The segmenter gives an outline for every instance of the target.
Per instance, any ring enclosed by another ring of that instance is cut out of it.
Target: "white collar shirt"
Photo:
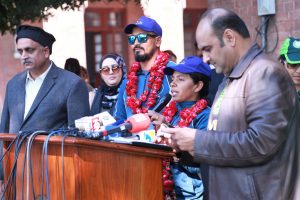
[[[24,119],[25,119],[38,93],[45,78],[49,71],[52,66],[52,60],[51,63],[47,70],[35,79],[32,78],[29,72],[27,72],[27,75],[25,87],[25,102]]]

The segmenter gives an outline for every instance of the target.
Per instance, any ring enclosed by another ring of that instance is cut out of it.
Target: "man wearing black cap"
[[[128,42],[134,54],[136,62],[129,68],[128,78],[124,80],[120,88],[120,93],[116,105],[114,115],[115,116],[120,119],[126,119],[130,116],[136,113],[145,113],[153,108],[162,97],[169,93],[169,86],[168,81],[163,71],[168,60],[168,54],[164,52],[160,51],[162,32],[160,25],[154,20],[148,17],[142,16],[135,23],[127,25],[124,30],[127,35],[128,33]]]
[[[20,55],[22,65],[25,67],[24,71],[18,74],[9,81],[7,85],[6,92],[1,121],[0,132],[5,133],[18,133],[19,131],[42,130],[49,130],[74,126],[74,120],[90,114],[89,113],[88,92],[85,83],[77,76],[72,73],[57,67],[50,59],[52,51],[52,45],[55,41],[54,36],[38,27],[23,25],[17,29],[17,38],[16,36],[17,49]]]
[[[17,28],[17,38],[16,36],[17,49],[20,54],[22,64],[26,69],[12,78],[7,85],[5,99],[2,114],[0,129],[0,133],[18,133],[22,131],[47,130],[63,128],[74,126],[75,120],[89,114],[88,92],[85,83],[79,77],[72,73],[59,68],[49,59],[52,52],[52,45],[55,41],[54,36],[40,28],[26,25],[23,25]],[[0,180],[3,180],[2,163],[0,165]],[[2,142],[0,146],[2,152]]]

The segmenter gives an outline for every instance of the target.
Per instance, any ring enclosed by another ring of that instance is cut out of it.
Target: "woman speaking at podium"
[[[195,56],[190,56],[185,58],[178,64],[170,62],[168,64],[164,71],[168,75],[172,75],[171,90],[172,100],[166,108],[162,111],[162,115],[153,111],[149,111],[149,114],[153,123],[157,126],[159,126],[163,123],[181,127],[189,127],[199,129],[206,129],[210,110],[207,104],[206,96],[208,95],[211,70],[209,66],[200,58]],[[203,185],[200,174],[200,168],[192,163],[192,157],[187,153],[182,153],[181,159],[171,162],[171,170],[175,187],[176,199],[202,199],[203,189]],[[187,160],[189,164],[185,164]]]

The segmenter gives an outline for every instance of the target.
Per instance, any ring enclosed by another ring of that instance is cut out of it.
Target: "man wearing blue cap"
[[[271,199],[284,200],[300,200],[300,122],[300,113],[298,97],[293,83],[288,73],[277,61],[265,54],[258,45],[252,43],[248,29],[243,21],[235,12],[222,8],[208,9],[202,16],[195,33],[198,47],[202,52],[204,61],[212,64],[216,67],[216,71],[224,73],[225,77],[219,88],[212,106],[207,131],[188,128],[161,128],[164,133],[171,134],[173,148],[178,150],[187,151],[193,156],[195,162],[202,164],[201,171],[204,184],[205,198],[211,200],[228,199],[232,200],[253,199],[267,200]]]
[[[300,102],[300,38],[296,38],[290,37],[285,39],[280,50],[280,55],[279,59],[280,61],[285,67],[289,73],[295,85],[298,94],[298,98]]]
[[[210,109],[206,98],[209,92],[209,85],[211,70],[208,64],[204,63],[202,59],[196,56],[188,56],[182,60],[179,64],[169,62],[165,69],[165,73],[172,76],[172,82],[170,83],[171,89],[172,100],[168,106],[163,110],[162,115],[149,110],[149,115],[156,126],[159,126],[163,123],[168,123],[174,126],[195,128],[197,129],[206,130],[207,126]],[[176,199],[202,199],[204,189],[203,186],[202,181],[199,175],[200,171],[199,165],[192,162],[192,159],[188,152],[183,152],[180,157],[179,161],[173,162],[171,164],[171,169],[175,187]],[[161,141],[162,137],[158,139]]]
[[[163,71],[168,60],[168,54],[164,52],[160,51],[162,32],[160,25],[154,20],[148,17],[142,16],[134,23],[127,25],[124,30],[127,35],[128,33],[128,42],[134,54],[135,61],[129,69],[130,70],[126,79],[125,79],[120,87],[120,93],[116,105],[114,115],[117,118],[122,119],[126,119],[130,116],[137,113],[146,113],[153,108],[160,99],[169,93],[169,86],[167,78]]]
[[[52,45],[55,41],[54,36],[38,27],[23,25],[17,28],[17,38],[16,36],[17,49],[20,55],[22,65],[26,69],[12,78],[7,84],[6,93],[2,114],[0,132],[5,133],[18,133],[19,131],[48,130],[74,126],[75,120],[89,114],[88,92],[85,83],[79,77],[72,73],[57,67],[50,59],[52,51]]]

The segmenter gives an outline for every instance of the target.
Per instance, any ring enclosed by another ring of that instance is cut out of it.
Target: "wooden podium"
[[[158,200],[163,199],[162,174],[162,158],[169,158],[174,154],[170,151],[166,151],[151,148],[137,147],[126,144],[120,144],[73,137],[66,137],[64,144],[64,156],[62,157],[61,150],[62,137],[55,136],[50,139],[48,149],[48,168],[50,187],[50,198],[56,200],[63,199],[64,195],[66,200],[93,200],[97,199],[102,200]],[[33,185],[29,180],[28,188],[26,182],[26,167],[24,168],[24,154],[26,141],[23,145],[18,159],[17,168],[16,189],[17,199],[22,199],[22,185],[23,170],[25,174],[23,193],[24,199],[41,199],[42,173],[42,150],[44,141],[47,136],[39,136],[34,140],[31,152],[32,174]],[[4,158],[5,182],[11,171],[14,159],[14,150],[10,150]],[[0,138],[3,142],[4,152],[17,135],[11,134],[0,134]],[[43,194],[47,197],[46,182],[44,177],[44,187]],[[64,181],[64,190],[65,196],[62,192],[62,176]],[[64,160],[64,175],[62,175],[62,159]],[[32,186],[33,186],[35,197],[33,197]]]

